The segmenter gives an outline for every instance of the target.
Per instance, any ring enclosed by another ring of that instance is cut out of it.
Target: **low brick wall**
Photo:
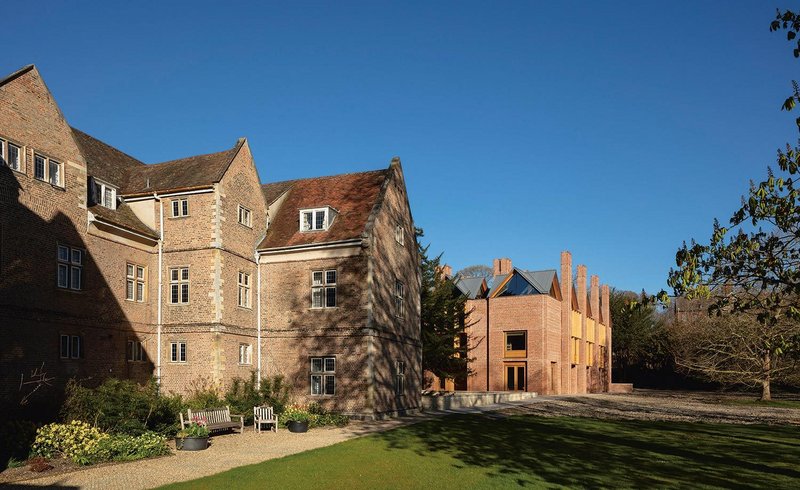
[[[609,393],[633,393],[633,383],[611,383],[609,390]]]
[[[444,410],[489,405],[508,402],[528,400],[536,397],[538,393],[530,392],[478,392],[461,391],[457,392],[436,392],[423,394],[422,399],[422,404],[423,410]]]

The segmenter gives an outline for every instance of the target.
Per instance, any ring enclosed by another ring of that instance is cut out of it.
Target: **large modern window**
[[[336,357],[311,357],[311,374],[310,378],[311,384],[311,395],[334,395],[336,384],[335,378],[336,362]]]
[[[4,139],[0,139],[0,163],[3,163],[12,169],[17,171],[21,170],[21,152],[20,147]]]
[[[131,362],[137,362],[144,361],[145,358],[144,353],[144,348],[142,342],[137,340],[127,340],[127,360]]]
[[[527,357],[526,342],[526,332],[522,331],[520,332],[505,332],[505,357],[522,358]]]
[[[34,177],[39,180],[46,181],[53,185],[59,186],[63,186],[62,167],[61,163],[38,154],[34,154]]]
[[[239,344],[239,364],[244,365],[248,365],[252,364],[252,344],[247,344],[241,343],[243,344]]]
[[[312,271],[312,308],[329,308],[337,306],[337,270],[327,270],[323,271]]]
[[[189,210],[188,199],[184,198],[185,199],[176,199],[171,201],[172,211],[172,217],[185,217],[189,215]]]
[[[83,250],[63,245],[58,245],[57,254],[57,287],[65,289],[78,290],[82,289],[83,254]]]
[[[325,207],[326,208],[306,209],[300,211],[300,231],[318,231],[327,229],[330,224],[330,215],[329,208]]]
[[[395,315],[400,318],[403,318],[405,315],[405,288],[404,284],[400,281],[396,279],[395,286]]]
[[[251,211],[239,204],[238,209],[238,222],[243,225],[248,227],[252,227],[252,222]]]
[[[186,351],[186,341],[176,341],[170,343],[170,362],[186,362],[187,358]]]
[[[187,267],[170,268],[170,304],[184,304],[189,303],[189,268]]]
[[[238,276],[238,304],[240,307],[251,308],[251,275],[247,273],[239,271]]]
[[[60,335],[60,357],[63,359],[79,359],[83,357],[82,344],[82,337],[78,335]]]
[[[145,302],[146,281],[145,268],[142,266],[128,263],[130,264],[126,264],[126,300],[130,301],[141,302]]]

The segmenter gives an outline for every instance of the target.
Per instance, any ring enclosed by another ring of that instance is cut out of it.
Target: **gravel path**
[[[755,399],[752,395],[699,392],[637,390],[631,394],[596,394],[577,396],[543,396],[515,406],[492,411],[489,415],[500,416],[527,414],[545,416],[569,416],[612,419],[695,422],[746,424],[779,424],[800,425],[800,408],[769,407],[730,403],[736,399]]]
[[[189,480],[222,472],[235,467],[256,463],[330,445],[367,434],[429,419],[432,415],[417,415],[402,418],[379,421],[352,422],[345,428],[317,428],[303,434],[295,434],[283,429],[278,432],[254,433],[251,426],[242,434],[229,434],[212,437],[209,449],[195,452],[176,451],[170,456],[126,463],[106,465],[19,482],[27,487],[60,487],[90,489],[147,489],[171,483]]]

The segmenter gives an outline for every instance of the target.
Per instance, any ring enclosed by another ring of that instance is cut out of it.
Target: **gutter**
[[[163,273],[162,269],[164,232],[164,224],[163,201],[155,192],[152,197],[159,202],[159,229],[160,237],[158,243],[158,290],[157,313],[157,353],[156,376],[157,384],[160,389],[161,383],[161,370],[162,348],[162,312],[163,290]]]
[[[132,202],[151,199],[155,196],[157,200],[159,198],[170,197],[180,195],[186,195],[204,193],[213,192],[213,185],[204,185],[202,186],[196,186],[174,189],[165,194],[158,195],[157,193],[138,193],[126,195],[121,195],[126,202]]]
[[[355,239],[351,239],[320,243],[321,244],[306,244],[257,250],[257,254],[266,255],[278,254],[287,252],[300,251],[315,249],[324,249],[339,248],[348,246],[361,245],[363,242],[363,238],[357,238]]]
[[[90,212],[90,216],[89,223],[96,221],[102,223],[103,225],[111,227],[124,232],[129,233],[152,242],[158,242],[158,239],[155,238],[130,229],[113,223],[102,218],[97,216]]]

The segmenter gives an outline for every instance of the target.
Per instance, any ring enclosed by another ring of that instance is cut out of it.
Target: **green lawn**
[[[603,420],[581,418],[520,416],[495,421],[479,414],[447,417],[368,436],[312,451],[235,469],[213,476],[164,488],[266,488],[363,489],[386,488],[510,488],[522,486],[543,487],[648,487],[800,488],[800,428],[788,426],[754,426]]]

